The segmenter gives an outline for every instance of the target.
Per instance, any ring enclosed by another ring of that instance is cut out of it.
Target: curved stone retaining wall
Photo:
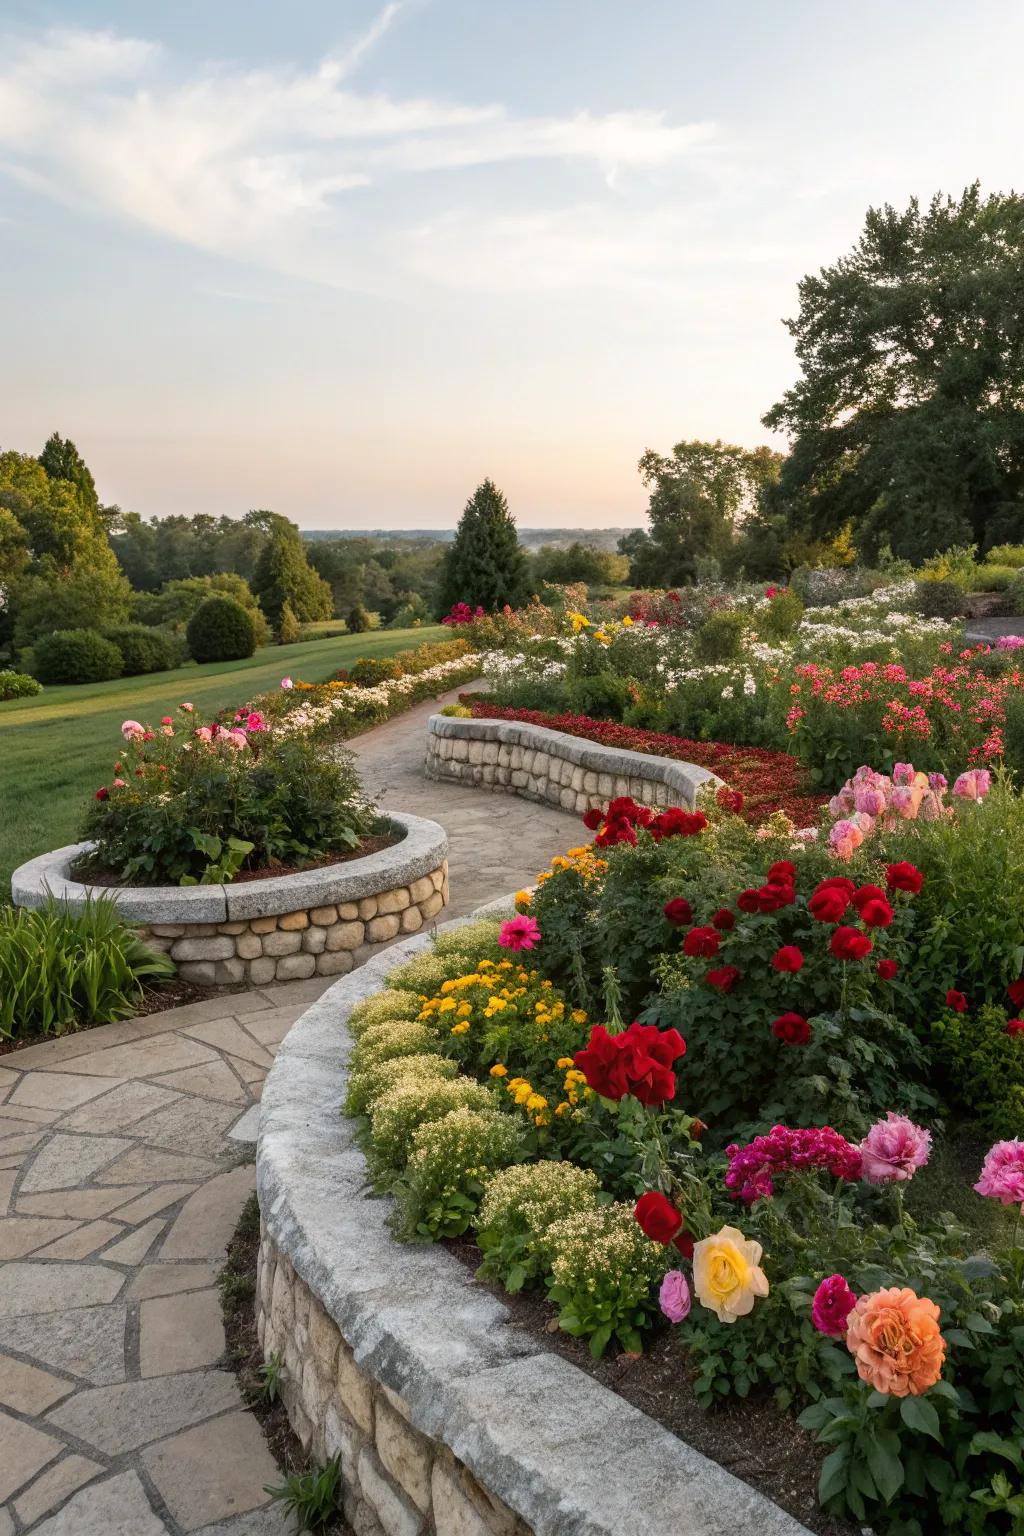
[[[431,778],[502,790],[582,814],[589,808],[603,805],[616,796],[628,795],[641,804],[656,807],[684,804],[692,808],[698,791],[704,784],[721,782],[714,774],[696,765],[663,757],[612,748],[526,722],[450,717],[435,714],[429,718],[425,773]]]
[[[448,901],[447,836],[440,824],[418,817],[393,813],[390,820],[405,833],[398,843],[362,858],[289,875],[228,885],[181,887],[92,887],[69,878],[69,870],[90,845],[83,842],[43,855],[20,867],[11,878],[14,905],[38,908],[52,895],[78,910],[92,895],[112,898],[125,920],[137,925],[149,946],[170,954],[182,979],[202,985],[264,985],[270,982],[343,975],[401,934],[413,934],[438,915]]]
[[[423,935],[396,946],[330,988],[287,1034],[263,1090],[256,1178],[263,1223],[258,1272],[257,1325],[265,1358],[275,1353],[284,1365],[282,1396],[300,1440],[318,1461],[340,1456],[348,1519],[359,1536],[729,1536],[752,1530],[763,1536],[807,1536],[805,1527],[512,1323],[510,1312],[441,1247],[396,1243],[388,1229],[391,1201],[369,1198],[364,1158],[353,1142],[353,1124],[340,1116],[350,1040],[344,1023],[355,1002],[385,986],[388,972],[429,942]]]

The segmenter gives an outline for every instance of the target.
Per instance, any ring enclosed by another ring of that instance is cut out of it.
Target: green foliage
[[[575,541],[566,548],[550,545],[542,546],[532,558],[532,568],[538,588],[542,582],[565,583],[583,583],[589,586],[619,586],[629,581],[630,563],[627,556],[598,549],[579,541]]]
[[[782,471],[778,498],[794,531],[819,536],[851,522],[858,546],[870,552],[883,542],[911,560],[954,545],[985,545],[997,538],[1019,538],[1024,491],[1024,429],[1017,413],[999,407],[1020,388],[1015,283],[1022,250],[1022,198],[1014,193],[983,196],[977,183],[958,199],[935,196],[923,210],[915,198],[902,213],[889,205],[868,210],[862,235],[849,255],[801,281],[799,314],[789,324],[803,376],[764,417],[765,424],[792,437],[793,450]]]
[[[83,834],[97,844],[88,861],[132,884],[183,884],[227,880],[242,866],[260,868],[279,864],[292,868],[354,847],[375,822],[362,799],[350,760],[324,756],[313,743],[300,736],[261,739],[255,732],[243,746],[221,732],[206,742],[181,728],[169,737],[159,732],[151,743],[125,744],[123,781],[93,801],[84,821]]]
[[[229,597],[215,596],[207,599],[198,607],[188,623],[186,634],[189,650],[194,660],[200,663],[241,659],[252,655],[256,645],[255,625],[250,611]]]
[[[140,624],[130,624],[105,630],[105,637],[115,645],[121,654],[123,662],[122,675],[133,676],[168,670],[180,664],[182,648],[169,633]]]
[[[42,691],[42,685],[37,679],[27,674],[5,669],[0,669],[0,702],[18,698],[33,696]]]
[[[361,1032],[350,1057],[350,1082],[355,1075],[371,1066],[395,1059],[432,1051],[436,1036],[425,1024],[414,1020],[389,1018],[368,1026]]]
[[[657,1312],[652,1289],[670,1263],[666,1249],[644,1237],[634,1218],[632,1205],[615,1203],[577,1212],[550,1225],[544,1243],[549,1254],[552,1279],[548,1297],[559,1307],[559,1326],[570,1335],[588,1340],[591,1356],[599,1359],[613,1339],[624,1352],[639,1352],[642,1348],[642,1333],[652,1325]]]
[[[53,433],[46,443],[38,461],[50,479],[70,482],[74,487],[82,505],[95,511],[99,505],[93,477],[75,445],[70,439],[62,439],[58,433]]]
[[[349,671],[348,680],[356,685],[364,687],[372,687],[389,680],[395,680],[403,675],[401,665],[395,657],[368,657],[357,660]]]
[[[415,990],[401,990],[392,986],[356,1004],[351,1013],[348,1023],[349,1030],[357,1040],[374,1027],[390,1021],[414,1021],[422,1008]]]
[[[256,630],[257,647],[266,644],[270,638],[270,628],[257,604],[247,581],[237,573],[223,572],[218,574],[165,581],[158,591],[136,591],[132,598],[132,614],[137,621],[148,626],[165,626],[182,631],[201,604],[211,596],[228,596],[252,612]]]
[[[39,639],[33,648],[34,666],[37,677],[44,684],[78,684],[104,681],[119,677],[123,671],[123,659],[118,646],[92,629],[71,629],[50,632]]]
[[[277,642],[282,645],[290,645],[295,643],[301,638],[301,626],[290,603],[286,601],[282,609],[276,635]]]
[[[16,648],[32,647],[41,636],[59,630],[116,626],[127,620],[130,594],[127,584],[108,550],[102,549],[86,563],[56,572],[48,570],[31,572],[18,582],[13,592],[14,627],[13,640]]]
[[[263,1364],[256,1371],[260,1381],[260,1396],[267,1404],[272,1405],[279,1399],[281,1386],[286,1373],[281,1356],[278,1351],[272,1351]]]
[[[964,1015],[947,1010],[931,1026],[931,1039],[934,1055],[942,1070],[944,1088],[951,1100],[970,1115],[971,1121],[993,1137],[1011,1139],[1024,1136],[1024,1034],[1007,1032],[1008,1015],[1006,1009],[987,1004]]]
[[[759,621],[759,628],[762,638],[769,641],[783,641],[792,638],[798,629],[804,615],[804,606],[798,594],[789,588],[770,599]]]
[[[438,1119],[427,1120],[415,1130],[406,1170],[393,1188],[398,1202],[397,1229],[401,1235],[431,1240],[461,1236],[470,1226],[489,1178],[498,1170],[509,1166],[520,1152],[524,1130],[509,1116],[494,1108],[483,1110],[459,1106]]]
[[[490,479],[486,479],[477,489],[465,507],[453,541],[446,551],[438,607],[438,614],[447,613],[456,602],[464,601],[472,608],[482,606],[486,612],[495,612],[506,604],[516,607],[528,597],[528,559],[519,544],[515,525],[505,497]]]
[[[411,1154],[416,1130],[426,1122],[440,1120],[452,1110],[463,1109],[486,1113],[493,1108],[492,1094],[485,1087],[460,1076],[451,1081],[428,1075],[424,1077],[400,1078],[374,1102],[370,1112],[370,1124],[367,1142],[367,1160],[372,1175],[378,1187],[389,1188],[402,1173]]]
[[[135,931],[123,925],[112,902],[101,897],[74,913],[52,898],[41,908],[33,910],[0,905],[0,1038],[29,1038],[36,1034],[55,1035],[89,1025],[106,1023],[131,1015],[136,1009],[143,981],[163,981],[174,974],[170,959],[145,947]]]
[[[596,1173],[567,1161],[555,1162],[546,1161],[516,1165],[497,1173],[488,1181],[475,1223],[478,1244],[484,1257],[478,1273],[481,1278],[498,1281],[512,1294],[542,1281],[550,1271],[546,1236],[552,1224],[580,1212],[597,1209],[599,1186]]]
[[[735,659],[740,655],[747,621],[742,612],[717,612],[710,615],[701,625],[694,638],[694,648],[699,659],[705,662],[719,662]]]
[[[362,604],[357,604],[348,614],[346,621],[346,627],[350,633],[365,633],[371,629],[371,622],[370,615]]]
[[[1008,567],[1018,569],[1024,569],[1024,544],[1017,544],[1003,543],[989,549],[985,556],[985,564],[1000,567]]]
[[[356,1118],[369,1113],[379,1098],[395,1084],[413,1081],[452,1079],[457,1075],[457,1062],[438,1055],[430,1049],[434,1042],[428,1035],[426,1047],[421,1051],[375,1060],[363,1060],[363,1065],[353,1068],[349,1075],[345,1106],[345,1113]]]
[[[285,1514],[295,1518],[297,1532],[321,1532],[342,1516],[344,1488],[340,1457],[336,1457],[321,1468],[289,1472],[282,1485],[265,1485],[264,1491],[283,1508]]]
[[[252,578],[252,589],[264,614],[279,638],[287,607],[298,622],[310,622],[331,617],[333,605],[330,587],[309,564],[301,535],[297,527],[284,517],[268,513],[269,535],[260,553]]]
[[[920,580],[916,586],[918,608],[923,616],[931,618],[955,619],[965,612],[964,590],[955,581],[946,579]]]

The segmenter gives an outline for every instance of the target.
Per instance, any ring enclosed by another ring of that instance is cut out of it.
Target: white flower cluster
[[[360,714],[386,718],[395,702],[409,695],[422,684],[436,685],[436,692],[443,692],[445,685],[461,679],[467,680],[481,671],[483,657],[473,652],[415,674],[407,674],[398,679],[384,681],[371,687],[351,686],[337,689],[330,698],[321,702],[300,705],[285,715],[275,727],[275,734],[280,736],[297,735],[320,729],[346,715]]]

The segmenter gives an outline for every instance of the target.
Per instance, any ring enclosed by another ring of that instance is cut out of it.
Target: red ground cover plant
[[[465,694],[461,700],[472,708],[474,718],[506,719],[535,724],[617,748],[673,758],[707,768],[744,796],[742,816],[753,825],[760,825],[771,813],[782,809],[799,827],[816,823],[827,796],[810,793],[805,769],[797,759],[785,753],[724,743],[697,741],[574,714],[559,714],[497,706],[480,700],[477,695]]]

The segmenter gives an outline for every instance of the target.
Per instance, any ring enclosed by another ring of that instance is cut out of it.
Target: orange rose
[[[859,1377],[881,1393],[897,1397],[922,1395],[940,1379],[947,1345],[939,1329],[940,1308],[928,1298],[920,1298],[909,1288],[890,1287],[860,1298],[849,1315],[846,1342],[855,1360]]]

